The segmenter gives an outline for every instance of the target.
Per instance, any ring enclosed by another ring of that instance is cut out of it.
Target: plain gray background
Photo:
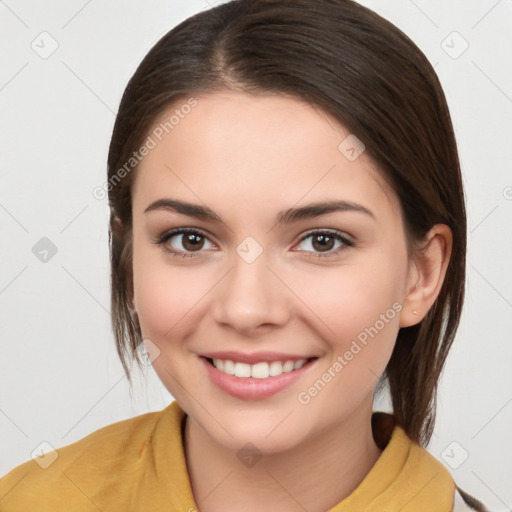
[[[1,238],[0,313],[1,344],[0,419],[0,476],[27,459],[45,442],[58,449],[106,425],[167,406],[173,400],[150,368],[146,378],[135,372],[135,390],[132,396],[117,356],[110,327],[109,266],[107,240],[108,200],[95,198],[92,191],[106,181],[106,157],[115,115],[123,90],[140,61],[161,36],[185,18],[220,2],[200,0],[104,1],[22,1],[0,1],[1,67],[0,71],[1,145],[0,234]],[[440,386],[437,426],[429,451],[449,468],[457,483],[497,512],[512,509],[512,342],[510,332],[512,312],[512,60],[512,2],[508,0],[459,1],[360,1],[402,29],[424,52],[435,67],[447,96],[459,147],[467,199],[469,232],[467,291],[463,319]]]

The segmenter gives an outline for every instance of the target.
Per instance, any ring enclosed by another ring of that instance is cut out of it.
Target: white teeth
[[[230,375],[234,375],[235,371],[235,365],[233,361],[228,360],[224,361],[224,368],[221,370]],[[221,361],[217,359],[213,361]]]
[[[269,372],[270,376],[275,376],[279,375],[284,372],[283,371],[282,363],[278,361],[273,361],[272,363],[271,361],[269,368]]]
[[[238,377],[250,377],[251,375],[251,365],[244,363],[236,362],[238,363],[235,363],[234,375]]]
[[[251,365],[246,363],[236,362],[229,360],[213,359],[214,366],[219,370],[227,374],[245,378],[250,377],[262,379],[269,377],[275,376],[301,368],[306,363],[307,359],[301,359],[296,361],[288,360],[284,362],[278,361],[274,361],[270,363],[265,362],[261,362]]]
[[[283,366],[283,372],[289,372],[293,370],[294,368],[294,361],[286,361],[284,365]]]
[[[269,377],[269,364],[266,362],[263,362],[252,365],[251,370],[251,376],[254,378],[265,378]]]
[[[297,361],[294,363],[294,369],[296,370],[300,368],[305,364],[307,360],[306,359],[302,359]]]

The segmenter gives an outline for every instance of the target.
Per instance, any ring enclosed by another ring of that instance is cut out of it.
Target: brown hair
[[[199,13],[185,20],[162,37],[143,60],[128,84],[121,101],[108,153],[109,204],[111,209],[110,226],[112,324],[119,356],[131,385],[127,358],[138,360],[136,350],[143,337],[137,319],[130,311],[133,294],[131,185],[137,168],[121,174],[120,169],[141,145],[159,114],[178,100],[191,95],[223,90],[237,90],[252,94],[267,92],[291,95],[319,108],[336,119],[365,144],[365,152],[376,164],[397,194],[401,205],[409,249],[413,249],[435,223],[445,223],[451,228],[453,236],[452,254],[440,294],[423,320],[417,325],[400,329],[392,355],[379,383],[388,381],[395,418],[412,440],[427,445],[434,429],[438,381],[459,323],[464,297],[466,258],[466,216],[462,181],[456,143],[446,99],[436,73],[423,53],[402,31],[372,11],[350,0],[236,0]]]

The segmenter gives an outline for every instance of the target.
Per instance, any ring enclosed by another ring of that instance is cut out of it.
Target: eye
[[[171,253],[175,256],[186,257],[194,257],[199,255],[205,247],[205,242],[211,245],[208,248],[215,247],[204,232],[195,228],[177,228],[161,235],[154,239],[153,243],[164,246],[165,250]],[[312,252],[315,257],[325,257],[334,256],[349,247],[353,247],[354,243],[350,238],[339,232],[330,230],[317,230],[304,235],[301,239],[299,245],[302,244],[307,247],[298,251],[301,252]],[[170,240],[170,244],[166,243]]]
[[[188,257],[193,257],[197,255],[196,253],[201,253],[206,241],[213,247],[216,246],[209,241],[206,235],[200,230],[193,228],[177,228],[161,235],[152,242],[165,247],[163,248],[175,256]],[[165,245],[168,241],[170,241],[170,244]]]
[[[301,243],[306,242],[304,245],[313,249],[314,257],[326,257],[333,256],[348,248],[354,246],[354,243],[351,239],[337,231],[325,230],[317,230],[307,234],[301,238]],[[312,252],[308,249],[302,249],[301,252]],[[337,242],[339,245],[336,247]],[[331,250],[335,248],[337,250]]]

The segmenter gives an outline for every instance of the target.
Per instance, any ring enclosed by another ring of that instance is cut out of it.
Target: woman
[[[156,373],[176,400],[165,409],[110,425],[59,451],[56,460],[43,471],[33,460],[17,467],[0,481],[3,510],[71,510],[296,511],[432,511],[485,510],[482,504],[457,487],[448,470],[424,449],[433,433],[438,380],[457,329],[463,305],[466,243],[466,213],[457,148],[443,90],[428,60],[401,31],[371,11],[347,0],[239,0],[199,13],[173,29],[149,52],[128,84],[119,109],[108,155],[108,188],[111,211],[112,320],[118,351],[129,379],[129,364],[144,345]],[[372,412],[373,399],[388,384],[394,413]]]

